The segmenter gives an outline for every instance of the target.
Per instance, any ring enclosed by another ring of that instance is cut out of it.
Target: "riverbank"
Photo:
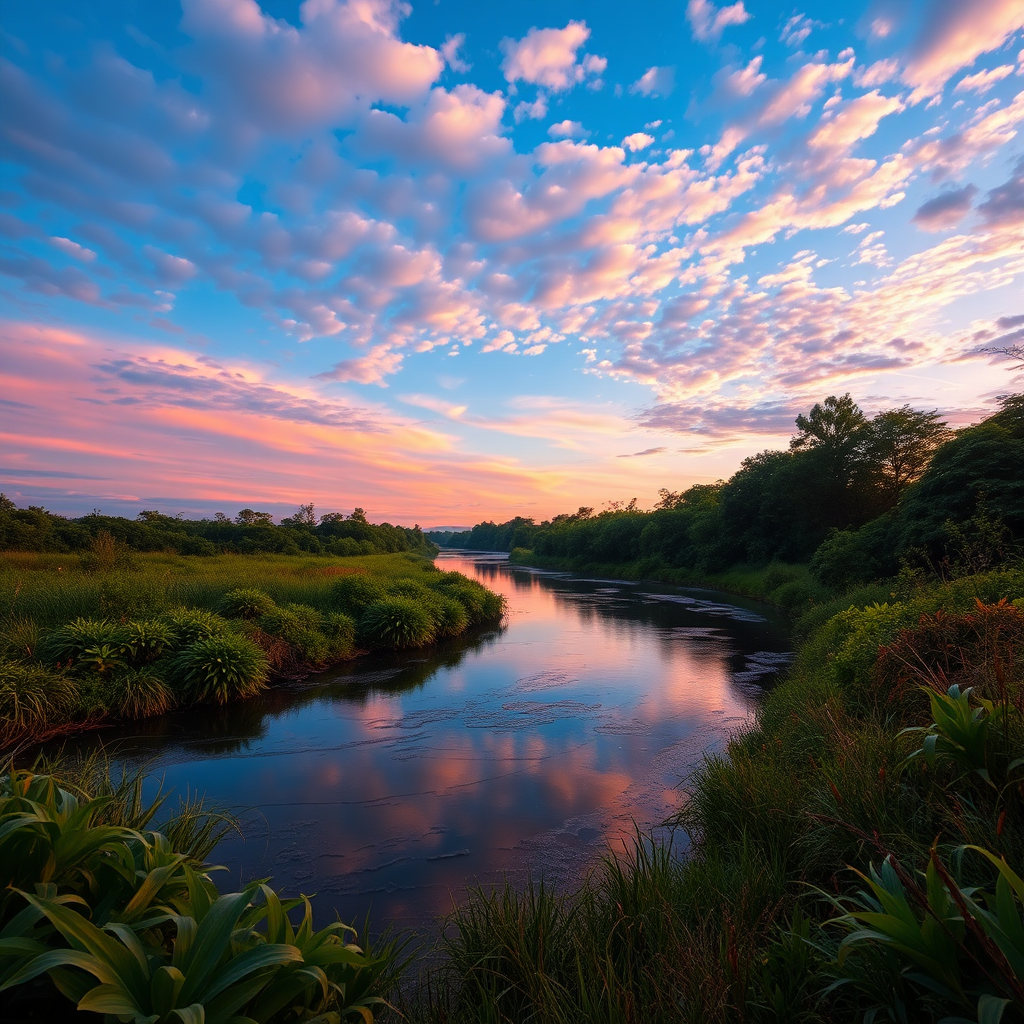
[[[1024,980],[1021,976],[1024,849],[1024,571],[1018,568],[911,586],[887,604],[850,607],[818,624],[801,644],[791,675],[768,695],[753,728],[734,739],[723,756],[709,756],[689,784],[691,800],[674,822],[692,841],[685,860],[641,836],[622,856],[612,856],[573,892],[555,892],[539,883],[525,890],[476,891],[452,915],[443,945],[445,959],[414,1014],[431,1022],[495,1021],[834,1022],[860,1019],[1018,1021],[1024,1016]]]
[[[103,566],[75,554],[1,553],[0,564],[0,747],[29,742],[208,702],[223,703],[253,695],[279,679],[294,679],[370,652],[424,647],[486,622],[499,622],[504,612],[503,599],[473,580],[437,569],[429,557],[408,552],[342,558],[283,555],[188,556],[123,552]]]
[[[777,562],[762,566],[738,565],[727,571],[716,573],[702,573],[694,569],[672,566],[657,557],[646,557],[627,562],[600,562],[540,555],[530,549],[516,548],[509,554],[511,564],[633,581],[647,580],[685,586],[712,589],[760,600],[797,618],[813,604],[827,602],[836,596],[813,578],[808,565]]]

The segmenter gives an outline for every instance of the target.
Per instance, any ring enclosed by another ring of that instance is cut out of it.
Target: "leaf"
[[[999,1024],[1007,1007],[1011,1005],[1011,1001],[988,994],[984,994],[979,998],[978,1009],[978,1024]]]
[[[78,1003],[78,1010],[118,1015],[131,1016],[137,1019],[143,1015],[141,1010],[126,992],[122,986],[115,984],[101,984],[91,989]]]

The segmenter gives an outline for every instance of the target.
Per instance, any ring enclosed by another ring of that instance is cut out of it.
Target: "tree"
[[[350,520],[363,523],[367,523],[368,521],[364,509],[357,507],[353,511],[349,517]]]
[[[816,450],[824,453],[840,475],[848,475],[853,466],[867,421],[862,411],[847,393],[840,397],[830,396],[821,403],[815,403],[807,417],[801,414],[796,417],[796,424],[799,432],[790,443],[790,449]]]
[[[240,525],[246,526],[265,525],[272,525],[272,513],[256,511],[247,508],[240,511],[237,515],[235,521]]]
[[[951,437],[953,433],[939,417],[937,410],[922,412],[905,405],[899,409],[879,413],[872,419],[865,432],[864,443],[864,454],[870,466],[878,475],[889,499],[888,504],[891,508],[908,486],[923,474],[936,450]]]
[[[313,502],[308,504],[300,505],[297,510],[292,516],[282,519],[282,525],[298,526],[312,528],[317,525],[317,519]]]

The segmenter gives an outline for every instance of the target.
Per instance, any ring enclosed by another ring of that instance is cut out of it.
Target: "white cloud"
[[[625,137],[622,141],[622,145],[633,152],[639,151],[651,145],[654,141],[654,137],[642,132],[637,132]]]
[[[553,138],[585,138],[589,134],[584,128],[582,124],[578,122],[567,119],[551,125],[548,129],[548,135]]]
[[[995,86],[998,82],[1012,74],[1014,70],[1014,65],[1003,65],[992,69],[979,72],[975,74],[966,76],[957,83],[954,92],[972,91],[982,95]]]
[[[599,76],[608,64],[604,58],[586,54],[581,62],[577,62],[577,52],[590,37],[590,30],[584,21],[571,21],[562,29],[532,27],[524,38],[517,40],[506,38],[501,41],[500,47],[505,56],[501,66],[502,72],[509,83],[523,81],[545,87],[553,91],[563,91],[591,76]]]
[[[635,82],[631,85],[629,91],[634,94],[638,93],[645,96],[652,96],[667,97],[674,90],[675,67],[671,66],[662,67],[652,66]]]
[[[460,33],[453,35],[448,35],[440,49],[447,65],[454,71],[460,73],[465,73],[471,70],[471,65],[459,57],[459,51],[464,46],[466,37],[464,33]]]
[[[743,0],[739,0],[731,5],[718,8],[709,0],[689,0],[686,13],[695,38],[702,42],[717,42],[726,27],[744,24],[751,17],[744,7]]]

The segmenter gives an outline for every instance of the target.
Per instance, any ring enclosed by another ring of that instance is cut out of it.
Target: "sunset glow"
[[[0,353],[0,488],[14,500],[66,514],[162,512],[205,516],[249,506],[284,515],[310,500],[323,512],[364,507],[372,520],[433,526],[552,514],[634,497],[649,508],[658,491],[730,476],[744,456],[786,442],[795,416],[828,394],[850,392],[868,413],[904,403],[949,414],[955,425],[980,419],[1013,384],[1004,361],[990,352],[1024,338],[1024,5],[1018,0],[865,0],[792,9],[761,1],[655,0],[629,9],[610,4],[391,3],[386,0],[199,0],[91,4],[7,4],[3,26]]]

